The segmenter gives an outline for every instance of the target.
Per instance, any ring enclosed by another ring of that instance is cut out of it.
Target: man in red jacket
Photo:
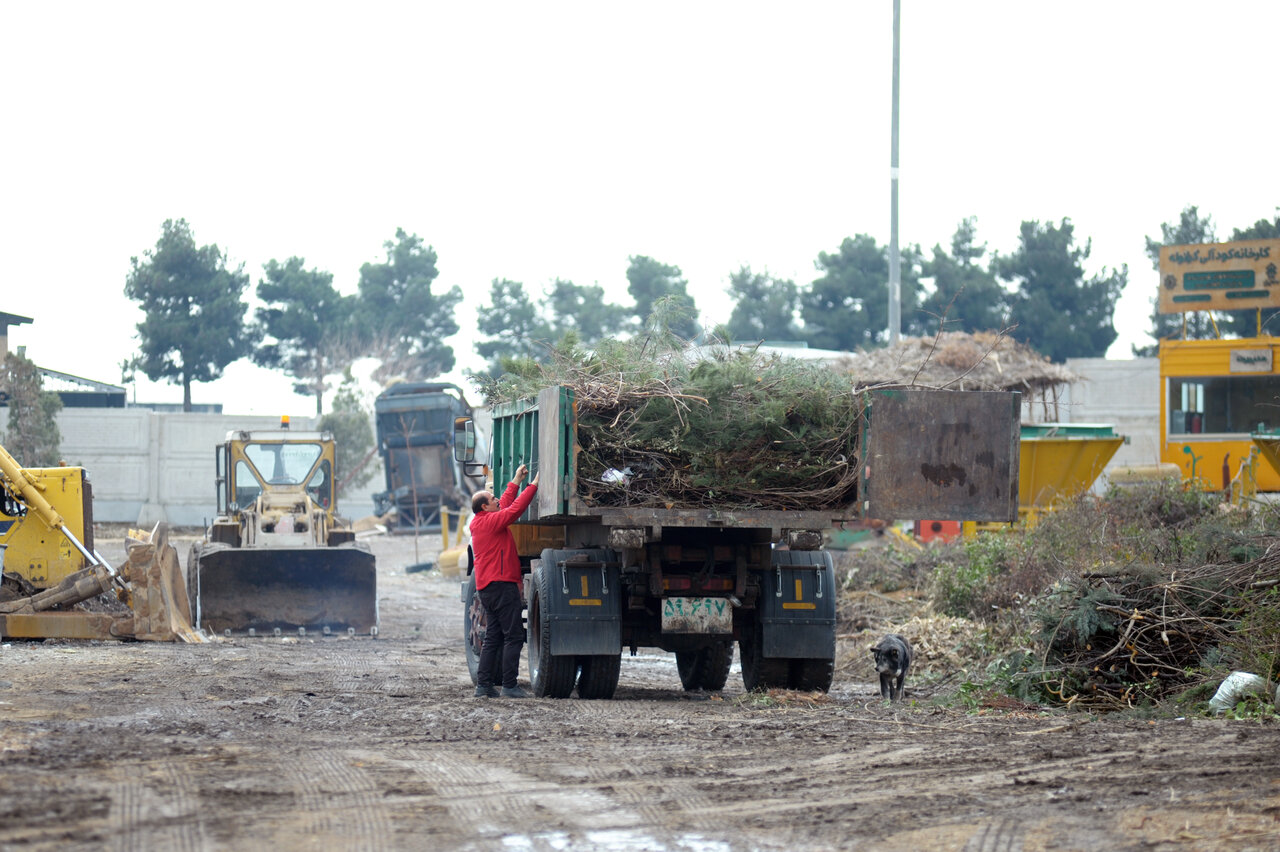
[[[508,527],[527,510],[537,491],[538,474],[517,497],[518,486],[527,478],[528,466],[521,464],[500,501],[487,491],[477,492],[472,499],[471,543],[477,594],[486,614],[487,627],[478,666],[476,697],[526,698],[529,694],[517,685],[520,652],[525,640],[522,618],[521,567],[515,541]],[[493,682],[500,647],[502,688],[500,694]]]

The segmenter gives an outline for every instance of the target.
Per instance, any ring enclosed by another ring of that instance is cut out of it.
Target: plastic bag
[[[1268,698],[1272,697],[1270,684],[1260,676],[1248,672],[1234,671],[1225,679],[1209,702],[1210,707],[1217,713],[1222,713],[1235,707],[1238,702],[1249,695],[1257,695]]]
[[[601,481],[612,484],[620,484],[624,487],[628,486],[634,471],[628,466],[620,470],[613,468],[607,470],[601,475]]]

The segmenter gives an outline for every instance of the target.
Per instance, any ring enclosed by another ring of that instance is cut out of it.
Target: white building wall
[[[1159,361],[1156,357],[1121,360],[1098,358],[1067,359],[1065,364],[1068,369],[1083,377],[1083,381],[1070,386],[1062,397],[1062,418],[1065,422],[1112,424],[1117,434],[1128,436],[1129,442],[1120,448],[1109,464],[1108,469],[1120,466],[1157,464],[1160,460],[1159,401],[1160,395]]]
[[[182,526],[202,526],[215,515],[215,449],[231,430],[278,428],[277,417],[163,412],[129,408],[121,409],[64,409],[56,416],[61,435],[62,458],[70,465],[84,467],[93,487],[95,521],[125,523],[148,527],[159,521]],[[316,428],[313,418],[293,418],[292,425],[299,430]]]

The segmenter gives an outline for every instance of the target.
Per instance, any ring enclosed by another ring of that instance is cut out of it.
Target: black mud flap
[[[378,622],[375,557],[362,544],[345,544],[333,547],[276,549],[231,547],[226,545],[205,543],[193,549],[188,566],[188,590],[198,627],[216,633],[254,631],[258,633],[295,632],[300,628],[317,632],[376,634]]]
[[[621,601],[620,570],[617,565],[607,565],[606,552],[598,550],[586,551],[544,550],[542,560],[547,579],[547,599],[543,604],[547,616],[553,624],[550,647],[552,655],[608,655],[621,653]]]
[[[833,561],[829,552],[775,550],[772,557],[773,567],[765,573],[760,610],[762,631],[761,656],[768,658],[786,658],[835,659],[836,596]]]
[[[1012,523],[1018,516],[1021,394],[1014,392],[888,390],[871,392],[868,421],[864,434],[865,517],[891,520],[960,520]]]

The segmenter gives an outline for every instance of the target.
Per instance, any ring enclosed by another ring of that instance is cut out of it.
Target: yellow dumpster
[[[1089,489],[1124,442],[1124,437],[1115,435],[1112,426],[1103,424],[1048,424],[1022,424],[1020,444],[1019,510],[1022,515],[1046,508],[1056,501],[1077,496]]]

